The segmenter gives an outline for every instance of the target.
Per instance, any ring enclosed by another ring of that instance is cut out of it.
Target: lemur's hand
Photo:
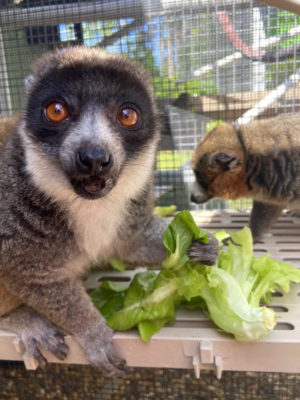
[[[43,348],[51,352],[56,357],[62,361],[66,358],[69,348],[65,342],[63,333],[60,331],[45,318],[28,307],[24,306],[19,308],[0,319],[0,329],[10,330],[18,335],[24,346],[25,351],[24,355],[29,358],[33,358],[40,367],[46,367],[47,361],[39,348]]]
[[[99,369],[103,375],[109,377],[118,375],[119,376],[126,374],[127,370],[126,371],[125,361],[118,355],[113,347],[112,339],[113,335],[113,331],[108,327],[106,325],[104,319],[98,320],[94,327],[89,327],[84,334],[76,335],[76,338],[83,348],[84,351],[87,358],[93,366]]]
[[[212,235],[208,233],[209,237],[209,243],[206,244],[198,241],[195,241],[191,246],[188,252],[190,257],[196,261],[202,264],[209,265],[214,265],[219,253],[219,247],[217,239]]]

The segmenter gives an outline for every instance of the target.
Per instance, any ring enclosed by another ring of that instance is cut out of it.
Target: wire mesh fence
[[[243,373],[233,372],[225,372],[221,380],[217,379],[212,371],[202,371],[200,380],[196,380],[192,373],[188,370],[166,369],[132,369],[126,378],[104,378],[90,366],[64,366],[52,365],[48,367],[46,371],[25,371],[21,364],[10,365],[0,368],[1,399],[5,400],[18,399],[27,400],[31,399],[40,400],[44,399],[67,400],[147,400],[266,400],[270,399],[291,400],[299,400],[300,396],[299,391],[300,380],[299,375],[275,373],[271,374],[248,372]]]
[[[213,200],[201,206],[190,203],[190,187],[193,176],[189,162],[196,145],[206,132],[222,122],[234,122],[252,109],[256,118],[267,118],[274,115],[298,112],[300,103],[299,61],[300,37],[300,16],[250,0],[182,0],[166,1],[113,0],[109,1],[63,0],[0,0],[0,116],[7,117],[19,112],[23,103],[24,81],[34,60],[45,51],[80,44],[103,47],[110,52],[123,54],[141,63],[151,75],[161,120],[162,136],[158,151],[155,175],[157,203],[163,205],[176,204],[179,208],[248,209],[251,205],[249,200],[229,201]],[[204,373],[199,382],[189,372],[174,370],[137,370],[124,379],[106,380],[90,368],[53,366],[46,372],[27,373],[20,365],[0,363],[0,399],[102,399],[257,399],[300,399],[299,377],[295,375],[251,373],[225,373],[221,381],[217,381],[211,372]],[[266,106],[260,101],[273,96]],[[278,91],[280,84],[283,90]]]

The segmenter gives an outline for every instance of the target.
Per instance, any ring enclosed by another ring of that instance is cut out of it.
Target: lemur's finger
[[[26,350],[24,354],[24,358],[33,358],[37,361],[38,365],[42,368],[45,368],[47,364],[47,360],[42,354],[38,347],[38,344],[35,338],[29,338],[28,340],[24,341],[23,342]]]
[[[41,342],[42,346],[46,348],[48,350],[56,357],[60,360],[64,360],[67,356],[69,350],[69,346],[65,343],[62,337],[55,334],[50,334],[42,337]]]
[[[114,357],[110,351],[108,354],[104,351],[101,351],[101,353],[97,361],[93,363],[95,367],[99,368],[103,374],[104,375],[108,377],[117,376],[122,376],[126,375],[127,371],[123,364],[124,360],[123,361],[120,357],[118,360],[115,358],[113,363],[111,357]]]

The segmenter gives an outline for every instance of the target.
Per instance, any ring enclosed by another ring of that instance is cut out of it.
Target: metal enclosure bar
[[[263,0],[263,3],[267,4],[270,6],[275,7],[299,14],[300,14],[300,1],[298,0]]]
[[[20,7],[10,8],[0,10],[0,25],[1,29],[14,27],[14,29],[30,26],[56,25],[62,23],[78,23],[84,21],[89,22],[94,21],[125,18],[137,18],[143,15],[149,16],[153,14],[155,16],[169,12],[180,11],[185,7],[190,10],[191,8],[207,10],[214,10],[215,4],[210,0],[149,0],[145,1],[139,0],[111,0],[101,1],[97,0],[95,1],[76,3],[78,2],[53,5],[24,8]],[[249,6],[249,2],[245,0],[241,0],[236,2],[235,6]],[[221,7],[232,6],[232,0],[223,0]]]

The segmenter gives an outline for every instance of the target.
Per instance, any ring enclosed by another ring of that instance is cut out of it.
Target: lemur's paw
[[[24,356],[35,359],[40,367],[45,367],[47,363],[47,360],[41,352],[41,347],[47,350],[60,360],[64,360],[67,356],[69,348],[64,339],[64,335],[60,332],[49,322],[41,316],[37,314],[31,316],[31,324],[28,326],[23,328],[19,335],[19,336],[23,343],[25,350]]]
[[[208,233],[209,237],[209,243],[206,244],[201,242],[197,241],[194,242],[189,249],[188,253],[190,257],[199,263],[207,265],[214,265],[218,256],[219,250],[219,245],[217,239],[212,235]]]
[[[89,331],[80,337],[77,338],[84,350],[87,358],[93,366],[101,370],[102,374],[108,377],[115,376],[123,376],[127,371],[125,361],[118,355],[113,347],[112,339],[113,335],[113,331],[105,325],[105,323],[101,321],[96,329],[89,329]]]

